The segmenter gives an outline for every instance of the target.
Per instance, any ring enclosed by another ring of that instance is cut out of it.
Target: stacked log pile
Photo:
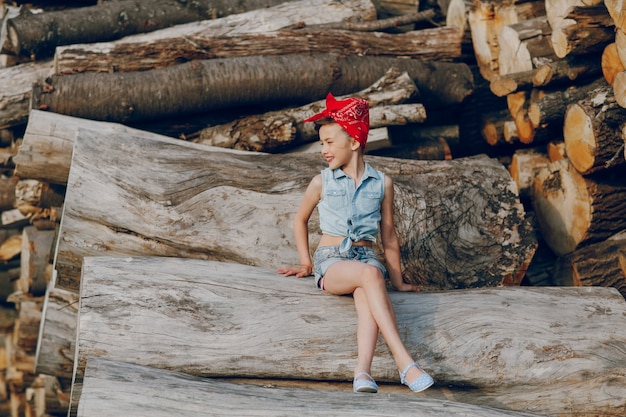
[[[511,285],[611,286],[626,296],[626,150],[626,52],[621,2],[565,0],[457,0],[432,2],[348,0],[341,1],[247,0],[234,9],[229,1],[194,2],[191,8],[178,1],[85,1],[34,13],[9,1],[2,3],[0,123],[2,182],[0,264],[7,318],[0,414],[13,417],[76,414],[77,394],[69,395],[76,377],[75,354],[81,380],[89,355],[133,363],[132,358],[87,349],[85,341],[96,340],[86,327],[84,339],[76,338],[83,261],[104,255],[191,258],[273,268],[295,255],[288,221],[308,178],[323,166],[310,153],[315,146],[315,131],[300,121],[321,108],[326,93],[360,95],[370,101],[372,126],[368,153],[399,185],[398,217],[407,279],[434,290]],[[594,376],[577,363],[568,390],[596,390],[592,401],[568,401],[546,388],[552,382],[516,380],[507,363],[493,385],[528,387],[514,395],[504,389],[494,395],[487,381],[471,381],[458,369],[464,365],[436,355],[443,348],[413,342],[432,354],[428,363],[451,389],[445,397],[459,402],[458,414],[499,415],[492,410],[465,408],[461,403],[515,410],[506,415],[527,412],[566,417],[584,413],[616,417],[625,405],[612,390],[624,388],[624,368],[610,363],[594,363]],[[546,343],[529,350],[554,353],[551,364],[576,357],[588,347]],[[122,363],[94,362],[93,371],[106,381],[108,371],[151,372]],[[349,375],[313,371],[306,379],[350,380]],[[89,388],[87,408],[102,409],[96,388]],[[234,376],[211,368],[183,373],[199,376]],[[616,293],[582,292],[574,296],[613,299]],[[472,398],[462,395],[463,384],[485,390]],[[518,346],[492,354],[505,356],[528,351]],[[261,202],[268,214],[255,223],[248,216],[259,211]],[[541,391],[544,400],[533,409],[525,405]],[[541,295],[516,293],[532,305]],[[254,151],[280,155],[251,156],[238,151]],[[203,209],[209,211],[220,226],[211,226]],[[249,373],[240,376],[268,378],[267,372]],[[350,365],[333,363],[328,368],[345,370]],[[600,328],[609,324],[591,320],[588,326]],[[484,368],[467,368],[469,374],[482,372]],[[125,24],[112,17],[129,15]],[[412,301],[399,296],[400,306]],[[390,374],[381,380],[396,382]]]

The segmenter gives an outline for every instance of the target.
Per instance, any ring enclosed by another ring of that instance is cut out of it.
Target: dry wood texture
[[[149,409],[151,417],[168,417],[175,415],[183,417],[273,416],[297,414],[304,417],[316,417],[321,415],[344,416],[383,416],[440,417],[531,417],[536,415],[429,398],[395,394],[382,396],[355,396],[349,391],[324,391],[293,387],[279,387],[267,382],[265,386],[225,382],[221,380],[196,377],[186,374],[100,358],[90,358],[87,362],[85,380],[77,413],[78,417],[97,415],[101,417],[143,417]]]
[[[77,345],[75,383],[82,382],[87,357],[98,357],[179,371],[199,376],[275,377],[350,381],[353,375],[356,316],[351,298],[329,296],[315,289],[311,280],[287,279],[270,270],[226,263],[172,258],[89,257],[85,259],[81,288]],[[514,410],[527,409],[530,399],[535,413],[557,416],[567,410],[583,414],[618,415],[626,403],[620,393],[626,376],[624,351],[626,302],[614,288],[554,288],[534,289],[517,287],[431,293],[390,293],[405,343],[442,386],[448,387],[452,400],[456,391],[471,386],[474,395],[492,394],[492,405]],[[380,381],[398,382],[398,375],[390,354],[381,339],[376,351],[372,372]]]

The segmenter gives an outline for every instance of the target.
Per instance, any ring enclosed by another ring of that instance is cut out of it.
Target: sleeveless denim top
[[[346,253],[351,247],[353,242],[361,240],[376,241],[379,231],[379,224],[381,220],[381,206],[384,195],[384,174],[365,163],[365,170],[360,184],[356,187],[353,179],[345,174],[341,169],[333,169],[327,168],[322,171],[322,196],[318,205],[318,209],[322,233],[333,236],[346,236],[339,248],[341,253]]]

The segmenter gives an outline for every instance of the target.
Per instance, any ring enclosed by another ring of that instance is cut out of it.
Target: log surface
[[[315,289],[311,279],[284,278],[271,270],[227,263],[175,258],[149,257],[87,257],[85,261],[81,286],[74,384],[82,382],[87,358],[98,357],[183,372],[198,376],[226,376],[351,381],[354,367],[356,315],[351,298],[331,296]],[[563,415],[564,410],[615,416],[626,404],[621,394],[626,386],[626,353],[622,348],[626,342],[626,302],[614,288],[536,288],[512,287],[427,293],[390,293],[401,335],[408,349],[434,377],[438,384],[451,390],[472,388],[475,394],[489,392],[502,408],[529,410],[546,415]],[[382,338],[377,345],[372,371],[377,380],[398,383],[398,372]],[[532,399],[530,405],[521,398]]]
[[[537,415],[471,405],[455,402],[404,395],[354,396],[351,392],[254,385],[225,382],[216,379],[200,378],[186,374],[104,359],[90,358],[87,363],[85,382],[77,412],[78,417],[98,416],[103,417],[144,417],[149,409],[150,417],[212,417],[242,416],[269,417],[293,415],[316,417],[321,415],[336,416],[370,416],[453,417],[529,417]]]

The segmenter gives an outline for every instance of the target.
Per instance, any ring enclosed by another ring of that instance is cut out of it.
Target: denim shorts
[[[379,269],[385,278],[387,277],[387,271],[385,267],[379,260],[373,248],[365,246],[352,246],[348,252],[343,254],[339,253],[339,246],[321,246],[316,249],[313,258],[313,270],[315,278],[315,283],[316,287],[321,289],[320,285],[320,281],[330,266],[337,262],[348,260],[358,261],[375,266]]]

